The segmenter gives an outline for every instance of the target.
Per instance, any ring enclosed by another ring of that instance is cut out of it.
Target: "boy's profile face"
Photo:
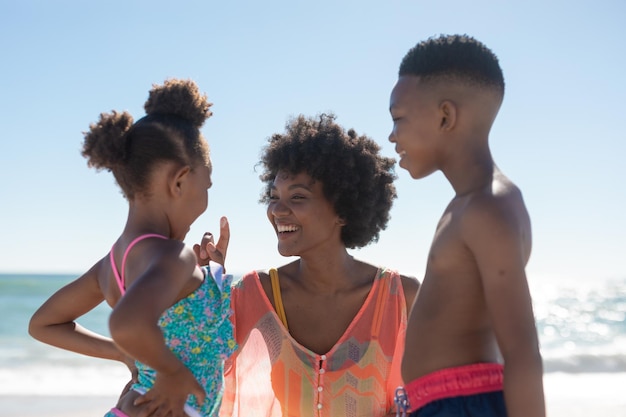
[[[393,128],[388,140],[396,145],[395,149],[399,156],[399,165],[408,171],[414,179],[424,178],[439,169],[438,155],[440,142],[438,138],[440,116],[436,98],[433,87],[424,82],[417,76],[406,75],[399,78],[391,93],[390,102],[390,111],[393,122]]]

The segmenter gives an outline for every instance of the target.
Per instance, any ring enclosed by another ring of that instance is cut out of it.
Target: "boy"
[[[400,66],[398,80],[391,93],[390,110],[394,125],[389,140],[394,143],[400,158],[399,165],[417,180],[441,169],[456,193],[438,223],[428,258],[424,280],[409,317],[402,371],[405,387],[399,389],[399,404],[412,411],[411,416],[475,416],[545,416],[542,377],[542,364],[525,270],[531,251],[531,225],[520,190],[494,165],[489,148],[488,136],[503,99],[504,81],[497,57],[481,43],[471,37],[455,35],[432,38],[418,44],[407,53]]]

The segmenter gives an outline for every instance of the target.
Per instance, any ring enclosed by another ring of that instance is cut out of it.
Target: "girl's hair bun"
[[[155,84],[149,93],[149,97],[144,106],[147,115],[154,115],[158,114],[169,115],[175,115],[189,121],[198,128],[202,126],[206,119],[212,115],[209,109],[212,105],[207,99],[206,94],[201,94],[196,84],[192,80],[168,79],[160,86]]]
[[[133,125],[133,117],[127,112],[122,112],[112,111],[112,113],[101,113],[98,123],[91,123],[89,131],[84,133],[84,139],[82,153],[83,156],[88,159],[88,166],[98,169],[111,169],[123,162],[126,156],[126,134]]]

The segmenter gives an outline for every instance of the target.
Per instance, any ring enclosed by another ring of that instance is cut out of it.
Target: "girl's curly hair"
[[[209,110],[212,104],[208,102],[206,95],[200,93],[196,84],[192,80],[167,79],[162,86],[154,85],[144,106],[147,115],[133,124],[133,118],[127,111],[121,112],[101,113],[98,123],[92,123],[88,132],[84,133],[82,155],[88,159],[88,166],[111,171],[126,198],[130,200],[147,191],[150,174],[158,162],[173,161],[194,167],[199,163],[209,164],[209,148],[200,131],[201,126],[212,114]]]
[[[268,204],[272,184],[279,171],[295,175],[303,172],[322,183],[324,195],[332,203],[336,214],[346,222],[342,230],[342,240],[346,247],[353,248],[363,247],[378,239],[380,231],[385,229],[390,217],[389,213],[393,202],[397,195],[393,182],[396,177],[394,170],[395,159],[380,156],[380,147],[371,139],[366,136],[360,136],[352,129],[346,131],[335,122],[336,116],[332,114],[323,114],[316,118],[301,115],[287,122],[285,133],[272,135],[263,150],[260,162],[264,170],[260,177],[266,186],[260,201]]]

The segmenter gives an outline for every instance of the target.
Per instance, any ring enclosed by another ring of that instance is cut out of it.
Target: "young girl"
[[[221,266],[216,264],[210,269],[199,267],[193,250],[182,242],[191,225],[208,207],[207,189],[211,187],[211,167],[208,146],[199,129],[211,114],[206,96],[200,94],[194,82],[186,80],[170,80],[153,88],[145,105],[147,115],[133,124],[132,116],[126,112],[103,114],[85,135],[82,154],[88,159],[88,166],[111,171],[129,203],[128,218],[124,229],[110,251],[83,275],[57,292],[38,309],[31,319],[29,331],[34,338],[58,347],[91,356],[122,361],[132,369],[134,358],[138,373],[136,381],[106,416],[131,416],[153,414],[175,416],[214,416],[221,403],[223,361],[235,348],[230,319],[230,276],[223,276]],[[81,327],[75,320],[100,304],[104,299],[113,309],[109,323],[112,340]],[[224,264],[225,245],[210,245],[212,260]],[[147,390],[146,405],[135,405],[136,399]],[[227,230],[227,222],[222,218],[222,231]]]

